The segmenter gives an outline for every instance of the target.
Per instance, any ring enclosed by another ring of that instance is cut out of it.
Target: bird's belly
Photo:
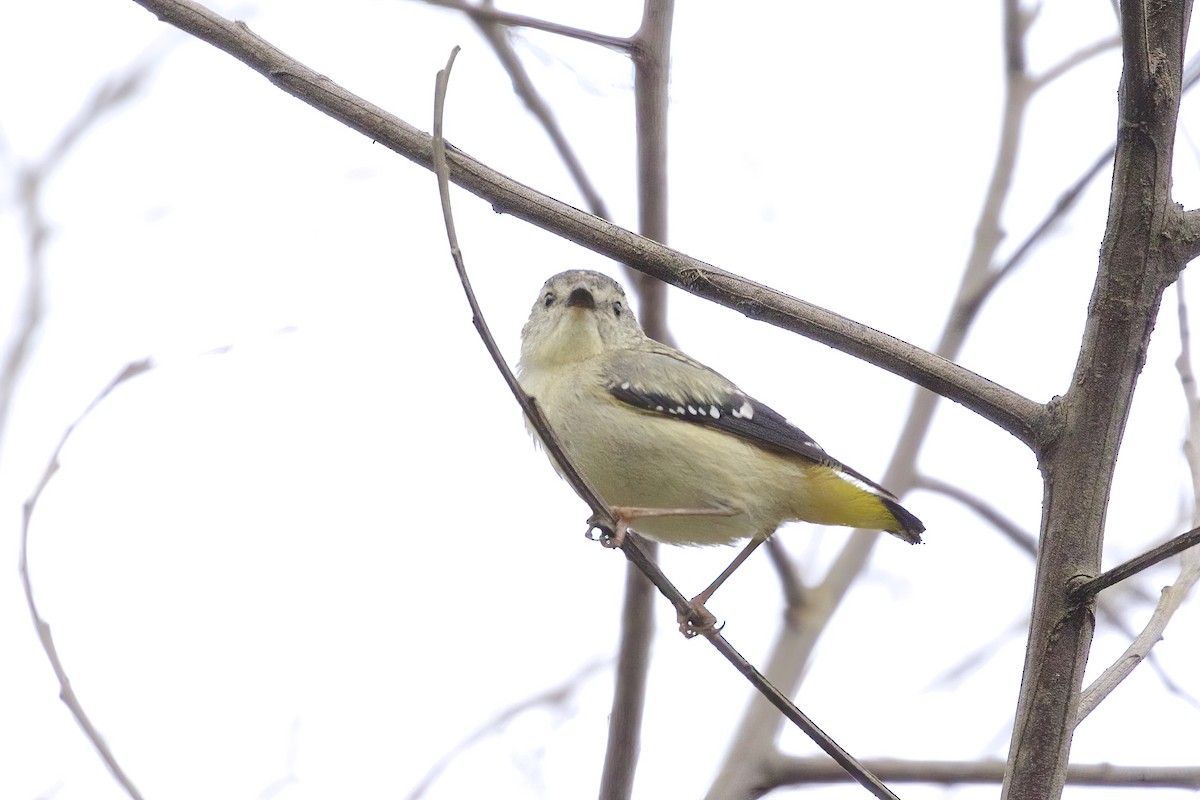
[[[609,505],[639,509],[705,511],[714,513],[668,514],[635,517],[630,524],[636,532],[665,543],[704,545],[728,544],[757,534],[761,525],[740,499],[740,477],[730,474],[730,464],[720,463],[720,454],[704,450],[704,435],[696,440],[695,433],[708,434],[690,423],[672,420],[646,419],[658,429],[647,430],[634,424],[618,432],[603,426],[584,426],[583,430],[567,428],[564,443],[569,454],[580,463],[589,464],[588,477]]]

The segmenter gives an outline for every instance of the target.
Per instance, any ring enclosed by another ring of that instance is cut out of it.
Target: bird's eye
[[[554,304],[555,299],[555,295],[551,292],[547,292],[544,298],[544,306],[549,307]]]
[[[617,301],[618,302],[614,302],[613,306],[614,316],[620,317],[623,312],[623,306],[621,302]]]

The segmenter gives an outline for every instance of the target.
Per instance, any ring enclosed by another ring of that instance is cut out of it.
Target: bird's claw
[[[681,633],[688,639],[701,635],[708,637],[719,635],[724,626],[724,622],[718,627],[716,618],[703,604],[694,600],[689,603],[688,611],[678,613],[679,628]]]
[[[618,515],[616,519],[616,529],[611,528],[606,524],[606,520],[598,515],[594,515],[588,519],[589,527],[585,535],[593,541],[599,541],[605,548],[620,548],[623,544],[627,533],[630,529],[628,522]],[[599,531],[599,536],[593,536],[593,531]]]

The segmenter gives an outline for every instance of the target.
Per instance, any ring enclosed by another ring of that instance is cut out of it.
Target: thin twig
[[[1142,632],[1137,635],[1122,655],[1082,692],[1076,717],[1076,726],[1084,719],[1144,660],[1152,655],[1154,646],[1161,640],[1166,627],[1200,578],[1200,550],[1187,549],[1200,542],[1200,526],[1076,588],[1086,599],[1100,590],[1184,549],[1179,575],[1172,585],[1163,588],[1159,602]],[[1189,413],[1189,431],[1185,446],[1192,479],[1193,523],[1200,522],[1200,399],[1192,366],[1190,343],[1190,327],[1181,274],[1176,287],[1180,351],[1176,365]]]
[[[106,117],[139,95],[149,80],[166,46],[159,44],[119,74],[111,75],[97,87],[82,108],[65,126],[36,165],[18,169],[17,199],[24,221],[27,274],[16,323],[0,367],[0,441],[3,440],[17,384],[30,355],[42,317],[44,301],[45,247],[50,231],[41,211],[41,197],[46,181],[89,131]],[[148,369],[148,361],[130,363],[105,387],[64,433],[33,492],[24,504],[19,549],[19,571],[29,612],[40,642],[59,683],[60,697],[113,776],[132,799],[140,800],[140,794],[91,720],[73,689],[55,645],[49,625],[39,613],[35,600],[28,565],[28,541],[31,518],[39,498],[59,466],[59,454],[75,428],[107,394],[119,384]]]
[[[438,73],[435,94],[433,149],[432,154],[451,254],[473,315],[473,323],[497,367],[531,423],[543,436],[542,443],[564,473],[564,477],[598,515],[597,523],[615,530],[616,522],[599,494],[583,475],[575,469],[555,437],[543,435],[550,432],[550,428],[535,400],[524,392],[502,355],[487,325],[470,283],[458,242],[450,207],[448,166],[442,133],[442,112],[449,71],[459,50],[457,45],[452,51],[446,68]]]
[[[438,72],[435,88],[433,154],[443,213],[452,257],[473,313],[473,322],[486,347],[546,448],[553,455],[565,478],[593,510],[591,521],[616,527],[610,509],[571,462],[535,402],[523,391],[495,343],[471,288],[461,251],[458,245],[449,196],[449,176],[444,150],[442,116],[449,73],[458,50],[455,46],[444,69]],[[704,637],[769,701],[859,782],[881,800],[898,800],[894,794],[817,726],[787,697],[779,691],[717,631]],[[691,603],[669,580],[654,561],[646,555],[636,534],[627,533],[621,546],[623,553],[671,602],[679,615],[684,616],[692,612]]]
[[[1111,166],[1116,150],[1115,140],[1074,182],[1063,191],[1043,218],[1001,265],[993,269],[976,288],[972,302],[979,303],[1020,266],[1033,249],[1066,215],[1082,196],[1084,190],[1102,171]],[[1182,92],[1187,95],[1200,81],[1200,57],[1194,55],[1185,67]],[[1041,86],[1045,76],[1037,81]]]
[[[453,761],[458,756],[486,737],[498,733],[513,720],[533,709],[540,708],[559,708],[566,705],[590,676],[606,665],[607,661],[597,660],[586,665],[559,685],[527,698],[499,712],[454,746],[434,763],[412,790],[405,796],[405,800],[419,800]]]
[[[1154,548],[1096,577],[1074,586],[1069,593],[1072,601],[1084,602],[1105,589],[1196,545],[1200,545],[1200,526],[1173,538]]]
[[[15,317],[15,323],[0,361],[0,445],[4,440],[12,404],[18,384],[33,350],[36,335],[42,321],[45,298],[45,255],[50,229],[42,210],[42,197],[48,180],[88,132],[143,91],[164,48],[160,46],[147,53],[120,73],[107,76],[94,90],[82,107],[65,125],[36,164],[16,167],[15,203],[21,217],[25,250],[26,278]]]
[[[990,270],[965,303],[970,308],[980,305],[995,289],[1005,279],[1021,266],[1030,253],[1066,215],[1080,199],[1088,185],[1106,168],[1111,166],[1116,149],[1115,143],[1098,156],[1083,174],[1060,194],[1044,217],[1000,266]]]
[[[471,4],[462,0],[423,0],[428,4],[464,12],[476,22],[483,21],[502,24],[511,27],[523,27],[542,31],[606,47],[621,52],[628,52],[633,45],[629,38],[602,34],[587,30],[559,24],[527,16],[500,11],[491,7]]]
[[[64,432],[35,488],[24,504],[19,549],[19,570],[28,609],[40,642],[58,681],[60,689],[60,698],[67,707],[111,773],[129,796],[135,800],[142,800],[142,796],[122,767],[87,713],[74,691],[53,639],[49,625],[41,615],[36,605],[28,563],[28,544],[30,525],[35,508],[45,488],[60,466],[59,455],[75,429],[93,410],[106,397],[119,385],[153,368],[155,364],[149,359],[143,359],[126,365],[102,390]]]
[[[989,523],[1012,542],[1029,555],[1036,555],[1037,543],[1036,538],[1004,515],[998,510],[978,497],[955,485],[930,476],[919,475],[914,482],[914,488],[921,488],[944,495],[959,502],[969,508]]]
[[[566,169],[579,190],[589,211],[593,214],[607,220],[611,220],[606,204],[588,175],[549,105],[537,90],[513,47],[507,30],[501,26],[506,22],[484,14],[468,13],[494,51],[501,65],[509,76],[515,93],[546,132]],[[487,10],[488,6],[479,6],[474,10]],[[438,0],[426,0],[442,5]]]
[[[1028,616],[1022,616],[986,643],[977,648],[931,680],[922,688],[921,693],[952,690],[972,672],[984,666],[991,661],[996,652],[1008,640],[1024,631],[1028,623]]]
[[[1121,46],[1120,34],[1114,34],[1082,47],[1070,54],[1061,61],[1040,75],[1031,79],[1035,89],[1040,89],[1052,83],[1074,68],[1103,53]]]

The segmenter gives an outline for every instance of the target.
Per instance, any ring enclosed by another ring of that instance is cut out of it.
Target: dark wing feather
[[[676,419],[687,424],[698,424],[732,434],[763,449],[803,458],[814,463],[832,468],[860,481],[890,499],[893,495],[860,473],[831,457],[809,436],[771,408],[747,395],[722,376],[674,352],[637,353],[636,358],[614,359],[608,390],[616,399],[645,411]],[[652,382],[653,390],[647,387],[646,382]]]

